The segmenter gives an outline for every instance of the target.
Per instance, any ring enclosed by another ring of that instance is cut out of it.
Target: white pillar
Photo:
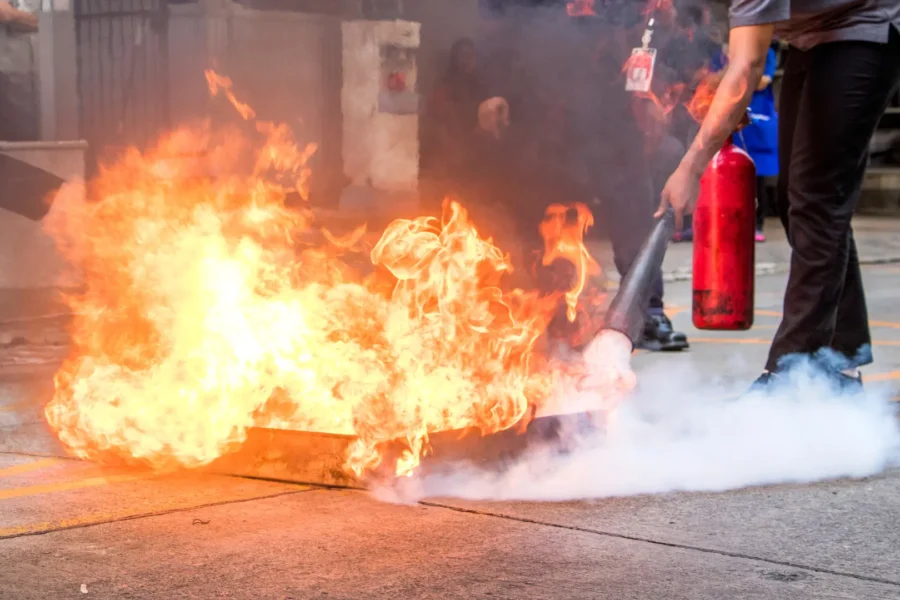
[[[343,89],[342,93],[344,170],[353,187],[345,197],[353,198],[352,207],[378,211],[386,205],[411,204],[417,203],[419,153],[418,130],[418,104],[416,55],[420,44],[420,23],[396,20],[392,21],[352,21],[343,23]]]
[[[78,96],[77,52],[74,17],[68,0],[43,0],[42,10],[39,16],[38,47],[38,72],[41,124],[41,138],[45,140],[77,140],[80,136]]]

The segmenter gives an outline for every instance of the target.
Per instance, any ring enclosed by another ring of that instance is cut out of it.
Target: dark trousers
[[[846,41],[823,44],[807,51],[789,50],[780,102],[780,165],[778,211],[792,249],[790,273],[784,301],[784,315],[771,347],[766,369],[787,368],[791,356],[812,355],[826,359],[821,350],[836,350],[837,362],[827,361],[827,368],[848,368],[872,363],[871,342],[863,281],[851,224],[867,162],[869,142],[900,76],[900,39],[894,30],[888,44]]]
[[[640,164],[632,164],[626,169],[604,168],[595,185],[599,202],[596,219],[605,224],[612,245],[614,262],[617,270],[623,278],[627,274],[635,260],[641,247],[648,237],[655,224],[654,213],[659,204],[654,195],[653,181],[648,171]],[[661,267],[653,281],[646,303],[649,314],[663,314],[663,295],[664,289]]]

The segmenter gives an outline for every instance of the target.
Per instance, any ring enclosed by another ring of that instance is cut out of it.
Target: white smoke
[[[471,465],[458,465],[447,471],[405,481],[401,489],[377,491],[380,498],[406,501],[431,497],[456,497],[476,500],[541,500],[552,501],[685,491],[719,491],[770,484],[803,483],[846,477],[859,478],[874,475],[894,464],[900,464],[900,431],[888,390],[869,387],[862,393],[843,394],[807,366],[795,369],[784,389],[773,395],[747,394],[748,382],[718,382],[700,368],[676,368],[664,361],[638,374],[638,386],[617,411],[608,431],[573,437],[574,448],[565,454],[538,447],[498,472],[481,470]],[[573,395],[573,404],[583,407],[584,399]]]

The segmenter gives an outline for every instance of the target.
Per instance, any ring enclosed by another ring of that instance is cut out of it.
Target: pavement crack
[[[74,457],[61,454],[17,451],[6,451],[0,450],[0,455],[4,456],[38,458],[55,458],[61,460],[66,460],[74,462],[82,462],[82,460]],[[10,431],[15,429],[0,428],[0,431]]]
[[[102,525],[155,517],[207,508],[238,504],[261,500],[265,500],[319,490],[319,487],[307,487],[303,489],[289,490],[271,494],[231,500],[226,500],[201,504],[140,513],[105,519],[69,524],[62,524],[58,526],[30,531],[24,531],[0,536],[0,541],[15,539],[25,537],[41,536],[62,531],[78,529],[84,529]]]
[[[875,583],[883,584],[900,588],[900,581],[881,578],[774,559],[724,550],[663,541],[644,537],[605,531],[572,525],[563,524],[494,512],[467,508],[427,501],[420,501],[419,504],[430,507],[441,508],[461,513],[490,517],[530,524],[585,533],[606,537],[650,544],[663,547],[692,551],[740,559],[751,560],[773,565]]]

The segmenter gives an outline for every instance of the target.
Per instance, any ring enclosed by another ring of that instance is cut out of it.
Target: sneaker
[[[843,373],[837,373],[837,384],[841,392],[850,393],[857,393],[863,391],[863,379],[861,373],[857,373],[854,377]]]
[[[755,380],[751,385],[747,393],[765,393],[771,391],[773,387],[782,382],[782,377],[779,373],[775,372],[766,371]]]
[[[784,376],[777,372],[769,372],[767,371],[755,380],[748,391],[748,393],[767,393],[772,391],[775,387],[784,383]],[[854,376],[839,372],[833,374],[834,382],[840,392],[853,394],[862,391],[863,387],[863,382],[862,375],[858,373]]]
[[[687,337],[684,333],[674,331],[670,320],[663,314],[652,314],[647,319],[642,336],[637,345],[638,348],[654,352],[679,351],[689,348]]]
[[[761,243],[766,241],[766,237],[764,233],[761,231],[756,231],[755,236],[755,240],[757,243]]]

